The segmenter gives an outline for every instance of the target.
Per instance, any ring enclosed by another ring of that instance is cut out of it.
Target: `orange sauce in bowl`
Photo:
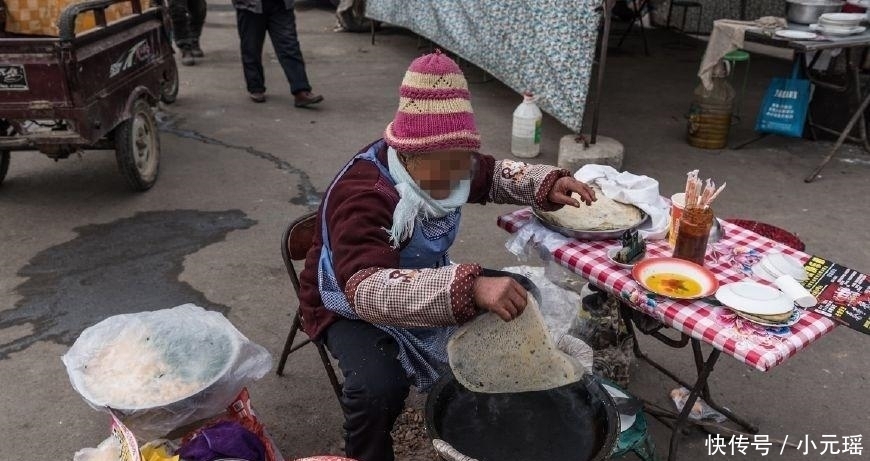
[[[702,292],[702,288],[700,283],[684,275],[673,273],[659,273],[650,276],[645,279],[645,285],[652,291],[661,295],[682,298],[689,298],[699,296]]]

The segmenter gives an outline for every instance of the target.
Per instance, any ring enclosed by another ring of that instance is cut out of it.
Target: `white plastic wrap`
[[[588,164],[579,169],[574,175],[575,178],[588,184],[596,184],[608,198],[624,203],[631,204],[641,209],[649,215],[650,219],[637,229],[641,237],[647,240],[660,240],[665,238],[667,231],[670,208],[668,202],[662,198],[660,194],[658,181],[647,176],[633,174],[629,172],[619,172],[612,167],[605,165]]]
[[[554,342],[558,342],[562,335],[566,334],[578,312],[581,304],[581,299],[578,293],[559,287],[547,278],[543,267],[526,266],[504,267],[503,271],[516,273],[524,276],[533,282],[541,292],[541,300],[539,308],[545,324]]]
[[[711,420],[720,423],[725,422],[727,418],[723,415],[708,405],[702,398],[698,397],[689,414],[689,418],[695,420]],[[671,391],[670,395],[678,411],[682,411],[689,397],[690,391],[682,386]]]
[[[84,330],[70,349],[62,358],[74,389],[95,409],[114,412],[140,439],[148,440],[161,437],[175,429],[221,413],[246,385],[264,376],[271,369],[272,357],[266,349],[252,342],[237,330],[223,315],[192,304],[186,304],[169,309],[112,316]]]
[[[572,240],[543,226],[534,218],[533,218],[517,230],[508,240],[505,245],[507,250],[518,257],[520,261],[526,262],[530,256],[541,253],[545,250],[551,253],[560,247],[567,244]]]

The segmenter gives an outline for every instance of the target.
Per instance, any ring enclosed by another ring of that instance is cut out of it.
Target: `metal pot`
[[[425,411],[426,430],[431,439],[442,439],[464,455],[482,461],[536,461],[540,460],[565,461],[602,461],[609,458],[619,436],[619,415],[613,400],[597,378],[587,373],[581,381],[550,390],[502,394],[488,394],[469,391],[457,381],[448,367],[428,395]]]
[[[619,415],[613,399],[603,386],[598,378],[588,373],[580,381],[550,390],[501,394],[488,394],[469,391],[457,381],[449,367],[445,367],[441,372],[441,376],[428,394],[425,411],[425,425],[430,438],[444,440],[464,455],[483,461],[506,460],[518,461],[547,459],[555,461],[602,461],[608,459],[619,437]],[[518,274],[484,268],[483,275],[492,277],[507,276],[514,278],[540,303],[540,291],[530,279]]]
[[[789,22],[804,24],[812,24],[816,23],[821,15],[827,13],[839,12],[846,2],[837,0],[787,0],[787,18]]]

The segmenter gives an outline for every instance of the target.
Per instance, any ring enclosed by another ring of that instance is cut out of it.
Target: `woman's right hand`
[[[509,321],[521,315],[527,304],[527,293],[524,287],[514,279],[510,277],[492,277],[480,276],[475,279],[473,290],[473,300],[478,307],[494,313],[505,321]]]

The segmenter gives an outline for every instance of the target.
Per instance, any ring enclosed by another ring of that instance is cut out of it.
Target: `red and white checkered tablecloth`
[[[617,245],[617,241],[571,241],[551,252],[556,261],[600,287],[629,300],[633,307],[654,317],[670,327],[710,344],[729,355],[762,371],[770,370],[836,327],[836,323],[816,313],[801,311],[801,318],[794,326],[782,328],[766,328],[741,319],[728,309],[703,300],[674,300],[649,293],[632,278],[629,270],[618,267],[609,260],[605,250]],[[721,284],[729,283],[751,278],[749,268],[766,252],[781,252],[806,262],[810,256],[741,227],[723,221],[724,238],[709,249],[705,266],[713,273]],[[524,209],[498,217],[497,224],[512,234],[534,218],[530,209]],[[669,257],[672,251],[665,240],[648,242],[647,251],[649,257]]]

